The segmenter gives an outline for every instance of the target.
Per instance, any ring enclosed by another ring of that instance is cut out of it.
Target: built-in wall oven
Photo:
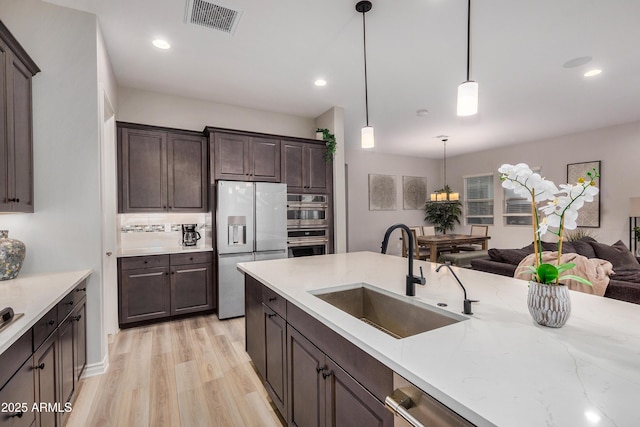
[[[329,221],[327,195],[295,194],[287,194],[287,226],[289,229],[296,228],[312,228],[327,227]]]
[[[327,254],[329,241],[328,232],[328,228],[323,228],[319,229],[288,229],[288,239],[287,237],[288,255],[289,258],[306,256],[321,255]]]

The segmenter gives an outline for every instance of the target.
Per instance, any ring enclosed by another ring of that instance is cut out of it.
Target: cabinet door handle
[[[181,273],[198,272],[202,271],[206,271],[208,269],[204,267],[202,268],[193,269],[179,270],[175,271],[180,274]]]
[[[8,416],[8,418],[13,418],[15,417],[20,418],[25,414],[23,413],[25,412],[21,411],[19,412],[18,412],[12,415]]]
[[[81,320],[82,316],[83,315],[78,315],[74,317],[74,320],[79,322]]]
[[[326,368],[326,366],[318,366],[320,367],[316,367],[316,372],[319,373],[322,371],[324,371]]]
[[[43,363],[42,363],[38,365],[33,367],[34,370],[39,370],[37,369],[41,370],[45,368],[45,364]]]
[[[146,273],[142,274],[132,275],[128,276],[131,278],[148,277],[156,276],[160,276],[164,274],[169,274],[167,273],[160,272],[156,272],[154,273]]]
[[[56,321],[52,319],[53,320],[51,320],[46,323],[50,326],[54,325],[56,322]]]
[[[323,372],[322,375],[324,379],[325,379],[332,375],[332,371],[327,371],[329,372]]]
[[[271,314],[267,314],[268,318],[271,318],[277,315],[274,313],[269,313]]]

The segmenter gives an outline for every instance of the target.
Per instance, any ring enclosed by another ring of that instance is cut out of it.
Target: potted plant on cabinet
[[[322,134],[322,139],[325,143],[326,149],[325,156],[325,160],[328,162],[332,160],[335,153],[337,144],[336,140],[335,135],[330,132],[329,129],[323,128],[317,128],[316,135],[319,136]]]

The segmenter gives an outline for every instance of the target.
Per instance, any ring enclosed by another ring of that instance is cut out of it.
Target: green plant
[[[634,234],[636,241],[640,242],[640,226],[637,226],[633,228]]]
[[[322,132],[324,141],[326,146],[325,159],[328,162],[332,160],[335,153],[337,144],[336,140],[335,135],[330,132],[329,129],[323,128],[318,128],[315,132]]]
[[[460,201],[456,200],[449,200],[449,194],[452,192],[448,185],[443,188],[435,192],[438,193],[446,193],[447,197],[446,200],[436,201],[427,201],[425,205],[425,221],[433,224],[436,231],[446,234],[447,230],[453,231],[456,223],[460,224],[460,216],[462,213],[462,205]]]

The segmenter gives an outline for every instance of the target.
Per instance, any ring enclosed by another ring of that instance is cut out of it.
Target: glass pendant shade
[[[374,146],[374,131],[373,127],[370,126],[366,126],[361,129],[361,147],[364,148],[373,148]]]
[[[466,81],[458,86],[457,107],[457,116],[469,116],[477,114],[478,110],[478,83],[474,81]]]

